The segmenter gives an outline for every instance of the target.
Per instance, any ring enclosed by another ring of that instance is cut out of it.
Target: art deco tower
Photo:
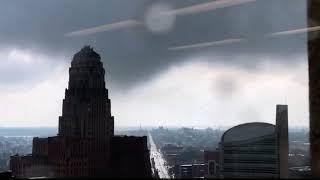
[[[69,69],[69,82],[68,87],[65,91],[65,98],[63,101],[62,116],[59,117],[59,126],[58,135],[46,138],[41,138],[35,137],[33,140],[32,154],[27,156],[11,156],[10,163],[10,168],[16,177],[75,177],[151,177],[151,168],[149,154],[146,137],[138,137],[114,136],[114,119],[111,115],[111,109],[110,100],[108,97],[108,91],[105,87],[105,71],[99,55],[90,46],[86,46],[77,53],[74,56]]]
[[[88,46],[86,46],[77,53],[74,56],[69,69],[69,80],[68,89],[65,90],[65,98],[63,101],[62,116],[59,117],[59,136],[80,138],[89,139],[100,141],[108,141],[113,136],[114,122],[113,116],[111,116],[111,111],[110,100],[108,97],[108,91],[105,87],[105,79],[104,81],[105,72],[103,64],[100,60],[100,55],[96,53],[93,49]]]

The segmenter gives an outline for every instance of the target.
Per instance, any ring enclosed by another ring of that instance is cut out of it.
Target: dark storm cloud
[[[239,64],[241,68],[243,64],[256,63],[253,59],[261,54],[266,55],[282,57],[283,61],[288,61],[288,55],[293,57],[304,52],[306,47],[305,42],[305,35],[271,38],[263,38],[263,34],[301,28],[306,26],[306,0],[257,0],[257,2],[245,4],[233,7],[192,15],[177,17],[173,29],[166,34],[155,34],[149,31],[144,27],[139,27],[108,32],[104,32],[86,36],[76,37],[64,37],[65,33],[85,28],[131,19],[143,20],[144,13],[150,5],[161,1],[141,0],[67,0],[63,1],[49,0],[45,1],[37,0],[20,1],[12,0],[1,2],[0,11],[0,46],[7,47],[30,48],[53,57],[62,54],[70,57],[85,44],[91,44],[101,55],[106,67],[108,79],[113,83],[120,85],[130,85],[141,82],[171,65],[185,60],[189,57],[199,55],[206,56],[213,61],[224,61]],[[184,51],[168,51],[169,47],[212,41],[218,41],[229,38],[249,38],[250,42],[223,46]],[[179,8],[209,1],[192,0],[178,1],[167,0],[162,2],[170,4],[173,8]],[[217,54],[222,54],[226,57],[239,54],[250,54],[251,58],[246,61],[239,62],[231,60],[212,58]]]

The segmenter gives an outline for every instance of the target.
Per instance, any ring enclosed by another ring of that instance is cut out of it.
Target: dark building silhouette
[[[11,169],[15,177],[37,177],[41,176],[52,177],[151,177],[151,169],[149,151],[147,145],[147,137],[138,137],[114,136],[114,118],[111,114],[111,103],[108,97],[108,91],[105,87],[105,71],[99,55],[90,46],[86,46],[74,55],[69,72],[69,80],[68,87],[65,91],[65,98],[63,101],[62,116],[59,117],[59,130],[57,136],[45,138],[33,138],[33,145],[32,154],[25,156],[12,156],[10,162]]]
[[[114,136],[111,141],[112,141],[111,152],[111,164],[110,168],[113,173],[118,177],[146,177],[146,171],[150,178],[151,176],[151,167],[149,150],[147,148],[147,136],[140,137],[126,136]]]
[[[3,171],[5,172],[0,172],[0,179],[13,179],[12,172],[10,171]]]
[[[288,138],[288,106],[286,105],[277,105],[276,110],[276,128],[278,138],[279,156],[279,162],[280,178],[288,178],[289,173],[288,164],[289,145]]]
[[[316,178],[320,178],[320,83],[319,79],[320,65],[319,56],[320,58],[320,36],[319,31],[308,31],[308,58],[309,96],[309,124],[310,129],[309,133],[310,139],[310,147],[311,163],[312,177]],[[316,27],[320,25],[320,0],[308,0],[307,3],[308,3],[307,8],[308,16],[307,27]]]

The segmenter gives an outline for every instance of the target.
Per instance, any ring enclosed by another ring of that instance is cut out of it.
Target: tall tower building
[[[35,177],[39,176],[54,177],[151,177],[151,167],[147,145],[147,137],[138,137],[114,136],[114,118],[111,114],[111,104],[108,95],[108,91],[105,87],[105,71],[99,55],[90,46],[86,46],[77,53],[73,57],[69,71],[69,80],[68,87],[65,91],[65,98],[63,101],[62,114],[59,118],[59,127],[57,136],[42,138],[37,137],[33,139],[33,145],[32,154],[25,156],[11,156],[10,162],[10,166],[14,176],[21,177]]]
[[[63,168],[73,169],[74,164],[80,164],[79,169],[89,166],[81,172],[87,176],[103,176],[108,169],[106,162],[108,162],[110,157],[110,148],[111,138],[113,137],[114,119],[111,115],[111,103],[108,97],[108,91],[105,86],[105,71],[103,67],[103,63],[100,60],[100,55],[95,52],[92,47],[86,46],[74,55],[69,70],[69,78],[68,87],[65,91],[65,98],[63,101],[62,114],[59,118],[59,123],[58,136],[69,142],[78,142],[77,144],[71,145],[68,143],[63,147],[67,152],[72,150],[80,153],[68,153],[61,152],[63,155],[59,159],[55,159],[58,167],[64,167],[62,168],[58,168],[61,176],[65,175]],[[66,165],[59,164],[64,159],[77,160]],[[73,172],[66,175],[78,176],[77,170],[70,170]],[[85,156],[85,160],[80,159]],[[76,146],[77,149],[72,149]]]
[[[278,138],[279,154],[279,164],[280,178],[288,178],[288,155],[289,151],[288,138],[288,106],[286,105],[277,105],[276,110],[276,130]]]
[[[110,100],[108,97],[108,91],[105,87],[105,79],[104,81],[105,71],[102,63],[100,60],[100,55],[96,53],[93,49],[86,45],[83,49],[74,55],[69,72],[69,80],[68,89],[65,90],[65,98],[63,101],[62,116],[59,117],[59,136],[70,137],[84,138],[96,140],[100,142],[110,141],[110,139],[113,135],[114,120],[111,114],[111,105]]]

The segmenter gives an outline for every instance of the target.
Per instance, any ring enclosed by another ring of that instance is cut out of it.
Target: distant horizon
[[[157,128],[161,127],[166,128],[186,128],[203,129],[210,128],[217,129],[224,128],[235,127],[233,126],[198,126],[141,126],[142,130],[144,128]],[[56,126],[0,126],[0,129],[4,129],[17,128],[17,129],[22,128],[28,129],[35,128],[37,129],[42,128],[59,128]],[[117,128],[125,129],[130,128],[140,128],[140,126],[115,126],[115,130]],[[300,125],[296,125],[294,126],[289,126],[289,128],[308,128],[309,130],[309,126]],[[240,125],[239,123],[238,125]],[[236,124],[235,126],[237,126]]]
[[[46,137],[53,136],[58,134],[58,128],[56,127],[0,127],[0,137]],[[115,127],[115,134],[118,135],[122,134],[126,132],[135,131],[140,129],[140,127],[138,126],[128,126],[126,127],[123,126],[119,127]],[[301,126],[302,127],[289,127],[289,131],[290,133],[299,132],[303,132],[305,133],[309,131],[309,129],[310,128]],[[184,126],[163,126],[164,129],[173,130],[179,130],[183,128],[192,128],[192,127]],[[150,131],[157,129],[161,126],[144,126],[146,127],[141,127],[141,130],[145,130]],[[218,130],[222,132],[226,131],[232,127],[208,127],[214,130]],[[194,129],[196,130],[205,131],[206,128],[201,128],[193,127]]]

